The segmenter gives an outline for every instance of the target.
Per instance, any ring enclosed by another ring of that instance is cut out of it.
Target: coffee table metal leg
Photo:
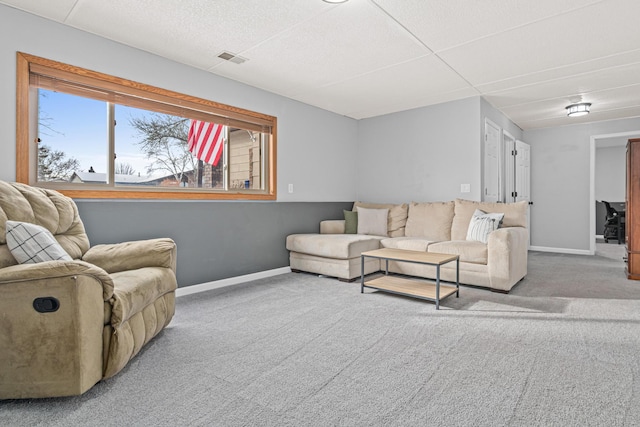
[[[361,257],[361,293],[365,292],[364,291],[364,258],[365,258],[362,254]]]
[[[436,309],[439,310],[440,294],[440,265],[437,265],[436,284],[436,300],[435,298]]]
[[[459,298],[459,256],[456,260],[456,298]]]

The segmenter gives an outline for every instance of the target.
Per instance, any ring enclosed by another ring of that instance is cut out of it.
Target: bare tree
[[[67,158],[66,154],[63,151],[50,149],[52,148],[44,144],[38,146],[38,181],[57,181],[68,180],[75,171],[79,170],[80,166],[79,161],[74,158]]]
[[[136,174],[136,171],[133,166],[129,163],[115,163],[114,173],[116,174],[127,175],[132,175]]]
[[[148,174],[158,171],[163,171],[172,175],[176,181],[183,182],[187,177],[186,173],[197,169],[197,160],[188,149],[187,145],[189,126],[189,119],[158,113],[153,113],[145,117],[136,117],[130,118],[130,123],[142,138],[138,143],[145,155],[151,162],[146,170]]]
[[[49,145],[41,144],[40,138],[38,138],[38,170],[37,172],[39,181],[55,181],[68,180],[75,171],[79,170],[80,164],[78,160],[72,157],[68,158],[64,151],[52,149]],[[63,133],[55,129],[52,124],[54,119],[41,109],[41,103],[38,103],[38,116],[39,134],[49,136],[52,134],[64,135]],[[46,92],[40,90],[40,97],[44,98],[47,96]]]

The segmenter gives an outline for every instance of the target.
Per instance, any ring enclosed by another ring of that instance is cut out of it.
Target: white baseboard
[[[535,251],[545,252],[560,253],[566,254],[587,255],[594,255],[594,253],[589,250],[583,250],[563,248],[544,247],[538,246],[530,246],[528,250]]]
[[[224,287],[236,285],[247,282],[288,273],[292,272],[290,267],[284,267],[275,269],[260,272],[239,276],[219,280],[200,284],[183,287],[176,290],[176,296],[178,297]]]

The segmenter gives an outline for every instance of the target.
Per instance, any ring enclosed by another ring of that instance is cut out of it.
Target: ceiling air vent
[[[229,52],[223,52],[217,56],[220,58],[237,64],[239,64],[243,63],[247,61],[247,59]]]

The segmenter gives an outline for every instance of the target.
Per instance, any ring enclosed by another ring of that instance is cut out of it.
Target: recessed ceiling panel
[[[221,61],[217,56],[222,50],[238,54],[291,27],[305,21],[324,11],[331,10],[332,6],[321,1],[300,2],[293,8],[288,0],[276,0],[267,2],[260,0],[245,0],[241,1],[227,0],[193,0],[174,2],[147,0],[115,0],[103,1],[79,0],[66,22],[70,25],[178,61],[201,68],[210,68]]]
[[[0,2],[7,5],[59,22],[63,22],[77,1],[78,0],[58,0],[54,1],[32,0],[4,0]]]
[[[441,57],[474,85],[479,85],[555,68],[638,49],[640,45],[640,31],[635,30],[637,18],[640,14],[640,2],[629,0],[622,0],[599,3],[574,11],[498,34],[439,53]]]
[[[323,100],[322,107],[355,118],[370,117],[377,112],[385,110],[389,112],[412,108],[422,105],[429,105],[434,98],[442,99],[443,95],[454,92],[464,89],[470,89],[464,93],[470,96],[479,94],[453,71],[432,54],[425,57],[386,68],[300,93],[293,96],[306,102],[310,99],[319,98]]]
[[[475,85],[481,92],[488,94],[538,83],[542,83],[559,79],[568,78],[578,75],[624,66],[628,64],[633,64],[640,63],[640,49],[635,50],[582,62],[531,73],[485,84]],[[616,86],[616,79],[612,79],[610,83]]]
[[[417,36],[433,50],[439,51],[511,29],[546,18],[602,1],[603,0],[566,0],[562,1],[554,0],[521,1],[505,0],[457,1],[423,0],[373,0]]]
[[[556,98],[564,95],[569,103],[574,97],[581,97],[583,101],[590,101],[589,93],[610,89],[615,85],[619,88],[637,84],[640,73],[640,63],[604,69],[593,72],[579,74],[564,78],[524,86],[517,88],[489,93],[483,96],[498,109],[533,102],[538,100]]]
[[[547,99],[529,103],[507,107],[501,109],[505,114],[524,129],[535,127],[545,127],[550,121],[558,125],[564,125],[601,120],[607,120],[624,117],[632,117],[636,108],[640,108],[640,84],[620,88],[604,90],[592,93],[587,101],[592,103],[590,114],[579,118],[567,118],[565,107],[570,104],[566,99],[562,98]]]
[[[338,6],[312,20],[292,28],[243,53],[250,60],[243,67],[250,64],[255,70],[251,72],[247,69],[221,70],[215,69],[211,71],[266,88],[281,88],[277,81],[293,86],[300,85],[312,89],[319,86],[341,81],[432,53],[406,34],[404,29],[391,20],[376,7],[367,2],[352,1]]]

